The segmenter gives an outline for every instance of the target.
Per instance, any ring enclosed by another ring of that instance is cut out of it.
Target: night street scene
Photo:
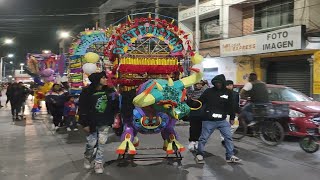
[[[79,0],[0,0],[0,180],[279,180],[320,180],[320,0]]]

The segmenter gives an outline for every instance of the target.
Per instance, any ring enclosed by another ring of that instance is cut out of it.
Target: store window
[[[220,35],[219,17],[220,16],[215,16],[213,17],[201,20],[200,21],[201,38],[199,39],[204,40],[216,38],[219,38],[220,36]]]
[[[259,4],[255,6],[254,25],[254,30],[261,30],[285,25],[292,24],[294,20],[294,0],[273,0],[263,3]]]

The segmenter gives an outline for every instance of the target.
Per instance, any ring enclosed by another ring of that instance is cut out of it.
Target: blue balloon
[[[40,77],[34,77],[34,82],[39,85],[42,86],[45,84],[42,82]]]

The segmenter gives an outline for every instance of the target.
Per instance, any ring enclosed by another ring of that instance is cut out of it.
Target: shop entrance
[[[310,94],[310,68],[308,60],[307,62],[308,57],[304,56],[295,56],[293,57],[283,57],[271,58],[263,59],[267,63],[267,67],[266,82],[269,84],[285,85],[301,92],[309,96]]]

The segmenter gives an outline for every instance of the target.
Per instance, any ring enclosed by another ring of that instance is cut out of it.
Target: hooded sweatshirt
[[[232,91],[227,89],[225,85],[226,81],[225,76],[222,74],[214,77],[211,82],[214,86],[214,87],[210,88],[209,88],[200,96],[199,100],[203,103],[204,109],[204,121],[218,121],[225,120],[227,115],[229,114],[230,115],[230,119],[234,119],[235,117],[235,112],[233,103],[234,103]],[[221,83],[223,88],[219,89],[215,86],[215,83]]]
[[[114,122],[114,116],[118,109],[118,102],[115,96],[114,89],[105,86],[100,90],[95,89],[99,83],[101,78],[106,75],[103,73],[95,73],[89,76],[89,80],[91,81],[91,85],[83,89],[82,93],[80,95],[79,102],[79,106],[80,124],[84,126],[84,127],[89,126],[91,132],[95,132],[97,126],[101,126],[110,125]]]

